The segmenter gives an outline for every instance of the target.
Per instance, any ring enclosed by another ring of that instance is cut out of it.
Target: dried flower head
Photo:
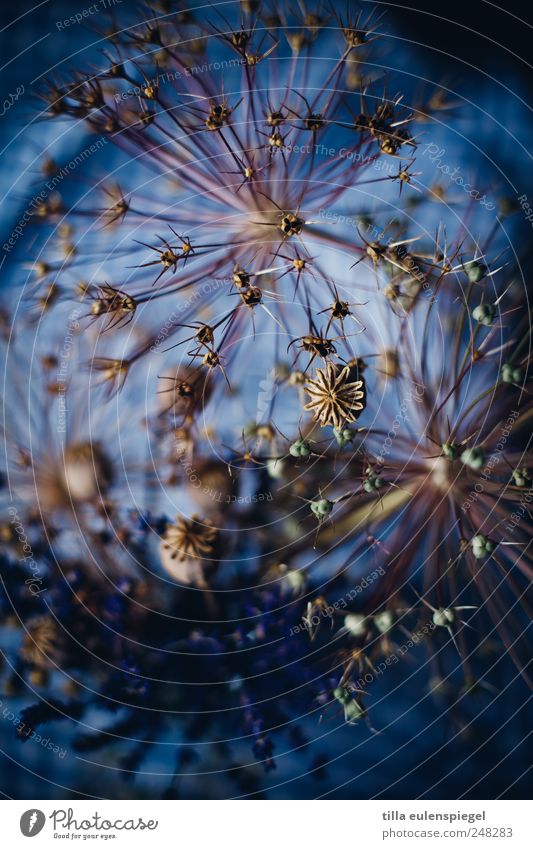
[[[162,549],[168,553],[169,557],[173,560],[183,561],[188,558],[201,559],[213,554],[217,532],[210,521],[206,520],[202,521],[195,515],[188,519],[178,515],[174,524],[167,526],[162,541]]]
[[[431,136],[431,105],[416,109],[381,76],[380,19],[347,6],[345,15],[320,0],[209,5],[200,11],[179,0],[154,0],[140,20],[110,21],[98,67],[49,82],[43,94],[45,118],[83,127],[100,138],[94,155],[75,157],[76,175],[45,157],[41,172],[63,192],[36,193],[31,232],[31,291],[21,299],[15,329],[0,311],[1,334],[10,345],[6,375],[2,498],[10,503],[0,528],[8,560],[0,606],[25,615],[28,626],[15,667],[44,687],[49,666],[60,661],[85,690],[67,708],[48,696],[24,715],[32,726],[67,714],[88,719],[72,744],[79,751],[117,746],[120,772],[135,773],[166,723],[180,723],[173,740],[250,739],[255,758],[271,770],[274,745],[268,731],[320,707],[353,724],[368,721],[360,680],[398,654],[395,640],[412,642],[414,661],[420,623],[436,677],[445,678],[447,658],[459,654],[467,686],[482,654],[487,610],[510,657],[526,675],[525,592],[531,573],[530,331],[515,272],[498,260],[503,237],[471,194],[465,211],[438,219],[441,199],[458,206],[444,189],[427,190],[415,166],[417,117]],[[242,795],[257,793],[254,770],[236,768],[230,768]],[[178,745],[172,782],[190,774],[191,747]],[[91,728],[93,706],[113,717],[105,727]],[[450,112],[448,99],[435,95],[433,108]],[[312,661],[301,635],[303,629],[313,640]],[[222,726],[241,717],[241,732]],[[365,409],[365,427],[352,427]],[[210,763],[197,774],[217,775]]]
[[[29,665],[42,669],[49,669],[60,660],[60,633],[57,625],[52,616],[44,615],[33,618],[26,623],[25,629],[26,633],[20,651],[21,657]]]
[[[313,413],[314,420],[319,422],[321,426],[332,425],[337,428],[341,428],[343,424],[355,422],[364,408],[365,393],[363,380],[352,381],[350,366],[342,367],[329,362],[325,369],[317,368],[314,379],[308,380],[304,387],[311,399],[303,408]]]

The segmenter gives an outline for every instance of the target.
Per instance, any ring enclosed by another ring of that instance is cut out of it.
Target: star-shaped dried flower
[[[365,405],[364,380],[349,381],[351,372],[349,365],[341,368],[337,365],[328,362],[326,369],[317,368],[315,378],[307,381],[304,387],[312,399],[304,406],[305,410],[312,411],[314,420],[319,422],[321,426],[332,425],[338,428],[344,423],[355,422]]]
[[[32,618],[25,627],[26,631],[20,650],[20,655],[25,662],[39,668],[43,669],[53,665],[53,661],[58,659],[59,643],[59,631],[52,617],[45,615]]]
[[[217,531],[208,520],[200,521],[197,516],[193,516],[189,519],[177,516],[176,523],[167,527],[162,542],[162,548],[170,552],[170,558],[182,561],[188,558],[199,559],[212,554]]]

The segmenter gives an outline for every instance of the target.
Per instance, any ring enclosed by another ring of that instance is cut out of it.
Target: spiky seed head
[[[250,274],[241,268],[236,268],[233,273],[232,279],[237,288],[242,289],[248,287],[250,283]]]
[[[258,287],[252,286],[245,289],[241,294],[242,301],[248,306],[252,307],[257,305],[261,303],[262,299],[262,290]]]
[[[299,235],[302,231],[305,221],[293,213],[283,215],[280,226],[280,228],[283,234],[287,236]]]

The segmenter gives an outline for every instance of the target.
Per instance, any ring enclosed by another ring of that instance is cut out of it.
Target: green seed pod
[[[501,378],[504,383],[513,383],[513,367],[509,364],[505,363],[502,367],[501,372]]]
[[[352,442],[354,437],[354,433],[348,428],[336,428],[336,426],[333,430],[334,436],[340,448],[344,448],[348,444]]]
[[[333,503],[327,499],[322,498],[315,501],[311,502],[311,509],[315,516],[320,519],[328,515],[332,512],[333,507]]]
[[[354,636],[363,636],[367,629],[367,618],[360,614],[352,614],[347,614],[344,620],[344,626],[349,633]]]
[[[521,487],[529,487],[531,484],[531,479],[529,478],[527,469],[515,469],[512,474],[513,481],[516,486]]]
[[[476,559],[481,559],[491,554],[494,549],[494,544],[482,534],[477,534],[472,538],[471,542],[473,554]]]
[[[394,615],[392,611],[383,611],[375,615],[374,619],[374,623],[377,629],[383,634],[388,632],[392,627],[394,623]]]
[[[345,687],[337,687],[333,692],[334,698],[342,704],[347,705],[352,699],[350,691]]]
[[[440,608],[433,613],[433,621],[436,626],[443,627],[449,627],[453,623],[455,619],[455,615],[452,609],[448,609]]]
[[[304,457],[308,457],[311,451],[311,448],[309,442],[302,438],[298,438],[295,442],[291,444],[289,448],[289,452],[293,457],[297,458]]]
[[[365,709],[354,700],[353,700],[344,706],[344,711],[345,719],[347,723],[353,723],[363,719],[366,715]]]
[[[374,475],[372,468],[368,467],[365,472],[366,478],[363,483],[363,487],[366,492],[370,493],[375,491],[381,488],[385,485],[385,481],[382,477]]]
[[[487,303],[485,304],[481,304],[473,309],[472,314],[474,320],[486,326],[492,325],[496,312],[494,305]]]
[[[483,450],[480,448],[472,447],[474,448],[468,448],[463,451],[460,458],[463,463],[474,470],[478,471],[483,467],[485,460],[485,456]]]
[[[473,283],[477,283],[484,278],[488,271],[487,267],[484,264],[477,261],[473,261],[468,263],[466,267],[466,271],[469,281]]]
[[[524,379],[524,373],[523,369],[517,366],[513,366],[511,363],[507,363],[502,366],[501,375],[502,381],[506,383],[512,383],[521,384]]]
[[[442,446],[442,452],[444,457],[449,460],[452,461],[456,459],[458,454],[458,450],[456,445],[452,443],[444,443]]]

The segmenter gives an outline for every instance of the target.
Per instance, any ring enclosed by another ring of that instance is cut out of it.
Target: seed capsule
[[[458,452],[457,446],[452,443],[444,443],[442,446],[442,450],[443,456],[447,459],[451,461],[456,460]]]
[[[250,283],[250,274],[243,269],[238,268],[233,271],[233,281],[236,286],[240,289],[244,289],[248,287]]]
[[[483,535],[481,534],[477,534],[472,538],[471,543],[473,555],[476,559],[482,559],[491,554],[494,549],[494,544]]]
[[[366,470],[366,478],[363,483],[363,488],[367,493],[371,493],[381,488],[385,485],[385,480],[381,476],[375,475],[370,466]]]
[[[504,383],[510,383],[521,384],[524,379],[524,372],[522,368],[514,366],[509,363],[507,363],[502,366],[501,376]]]
[[[487,267],[482,263],[475,261],[467,264],[466,271],[469,281],[473,283],[477,283],[481,281],[488,271]]]
[[[527,487],[531,486],[531,480],[526,469],[515,469],[512,474],[514,484],[518,487]]]
[[[345,705],[349,703],[352,697],[350,691],[345,687],[337,687],[333,692],[334,698],[342,704]]]
[[[280,226],[280,228],[284,235],[288,236],[299,235],[303,228],[305,221],[294,214],[290,213],[283,216]]]
[[[344,448],[344,447],[352,442],[354,437],[354,433],[348,428],[336,428],[336,426],[333,430],[334,436],[340,448]]]
[[[487,303],[485,304],[481,304],[474,308],[472,315],[477,322],[486,326],[492,325],[496,312],[494,305]]]
[[[480,448],[473,447],[464,450],[461,455],[461,460],[464,464],[477,471],[483,467],[485,460],[485,456],[483,450]]]
[[[310,455],[311,449],[310,443],[302,438],[300,438],[289,446],[289,452],[292,456],[297,458],[302,457],[306,457]]]
[[[322,498],[315,501],[311,502],[311,509],[315,516],[320,519],[328,515],[332,512],[333,507],[333,503],[327,499]]]
[[[346,722],[351,724],[358,721],[362,719],[366,716],[366,711],[356,700],[352,699],[349,703],[345,705],[344,709],[344,713]]]
[[[449,627],[453,623],[455,619],[455,615],[452,609],[448,609],[440,608],[434,612],[432,618],[435,625],[441,627]]]

